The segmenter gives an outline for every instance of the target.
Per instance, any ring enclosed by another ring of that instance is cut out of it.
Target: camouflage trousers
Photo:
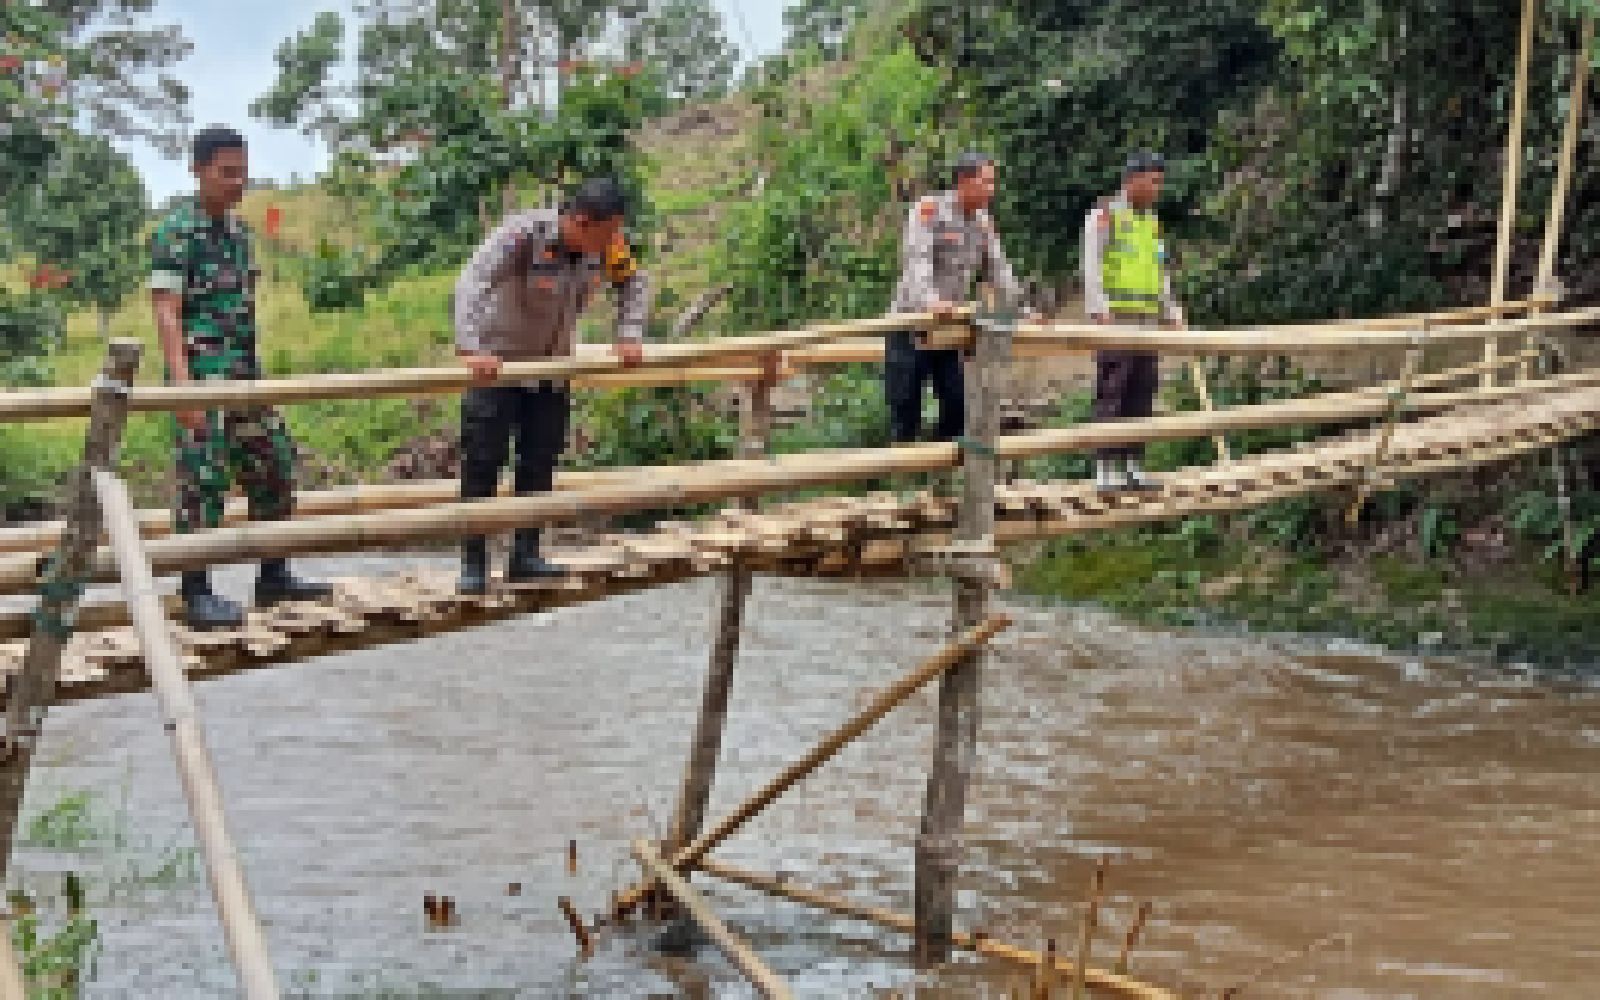
[[[177,501],[174,511],[174,528],[179,534],[221,525],[227,495],[235,479],[245,492],[251,520],[285,519],[293,510],[293,445],[281,416],[269,406],[249,409],[206,412],[205,428],[197,433],[177,424]]]

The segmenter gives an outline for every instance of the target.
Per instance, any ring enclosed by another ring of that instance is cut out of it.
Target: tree
[[[842,56],[851,27],[868,12],[870,0],[793,0],[784,11],[783,18],[787,34],[784,48],[793,51],[814,48],[830,59]]]
[[[251,116],[282,126],[300,125],[306,135],[320,135],[331,144],[337,143],[346,122],[344,111],[337,105],[340,96],[329,75],[343,60],[344,21],[337,12],[318,13],[311,27],[280,43],[274,54],[279,74],[271,90],[250,105]]]
[[[128,244],[138,236],[143,210],[143,186],[107,138],[140,138],[171,151],[184,124],[187,93],[164,70],[183,56],[189,46],[174,27],[145,28],[140,17],[152,8],[154,0],[42,0],[32,4],[0,4],[0,132],[6,144],[0,163],[0,265],[31,255],[33,262],[27,293],[0,287],[0,381],[37,381],[47,374],[40,359],[62,336],[64,303],[96,301],[127,288]]]
[[[58,144],[57,155],[46,174],[20,197],[14,217],[18,234],[36,261],[37,272],[62,276],[49,284],[63,302],[97,307],[103,337],[111,313],[138,284],[146,266],[141,236],[147,213],[147,196],[141,179],[125,156],[103,137],[68,133]]]
[[[632,27],[627,39],[627,58],[645,63],[662,79],[664,90],[669,97],[681,100],[703,99],[723,95],[733,77],[739,52],[725,37],[722,18],[708,0],[658,0]]]

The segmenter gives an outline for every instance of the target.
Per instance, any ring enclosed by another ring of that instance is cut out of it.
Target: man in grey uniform
[[[1022,293],[1001,245],[988,209],[995,191],[996,172],[993,158],[981,153],[965,153],[954,164],[954,189],[921,198],[909,211],[902,247],[902,273],[889,312],[931,312],[944,319],[970,298],[974,281],[982,273],[1002,298],[1015,303]],[[940,406],[935,439],[952,441],[964,431],[964,390],[960,351],[918,348],[911,332],[901,332],[886,338],[885,383],[892,439],[898,443],[916,441],[920,430],[923,386],[931,380]]]
[[[502,363],[571,356],[577,321],[602,281],[612,286],[618,303],[614,349],[626,365],[639,362],[650,297],[649,281],[629,252],[622,230],[626,207],[623,192],[613,179],[587,181],[561,210],[529,210],[512,215],[487,237],[464,268],[455,289],[454,314],[458,355],[481,384],[463,394],[461,410],[462,499],[492,497],[515,436],[514,488],[519,495],[551,490],[556,462],[566,443],[570,414],[569,390],[564,380],[495,385]],[[541,556],[539,529],[518,529],[505,576],[510,582],[542,578],[559,572]],[[459,589],[464,593],[481,593],[487,589],[487,540],[474,536],[464,541]]]

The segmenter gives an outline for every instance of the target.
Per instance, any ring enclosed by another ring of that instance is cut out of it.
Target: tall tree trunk
[[[97,308],[98,330],[100,339],[103,345],[109,343],[110,335],[111,311],[109,307],[102,305]]]
[[[519,36],[514,0],[502,0],[502,32],[500,61],[503,108],[509,113],[513,104],[516,62],[516,54],[518,50]],[[509,215],[513,210],[515,203],[515,193],[511,176],[502,179],[502,216]]]

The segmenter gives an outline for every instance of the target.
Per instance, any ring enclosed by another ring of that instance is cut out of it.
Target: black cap
[[[1165,172],[1165,159],[1158,153],[1146,150],[1139,150],[1130,155],[1127,161],[1123,172],[1125,178],[1139,173],[1152,172]]]

